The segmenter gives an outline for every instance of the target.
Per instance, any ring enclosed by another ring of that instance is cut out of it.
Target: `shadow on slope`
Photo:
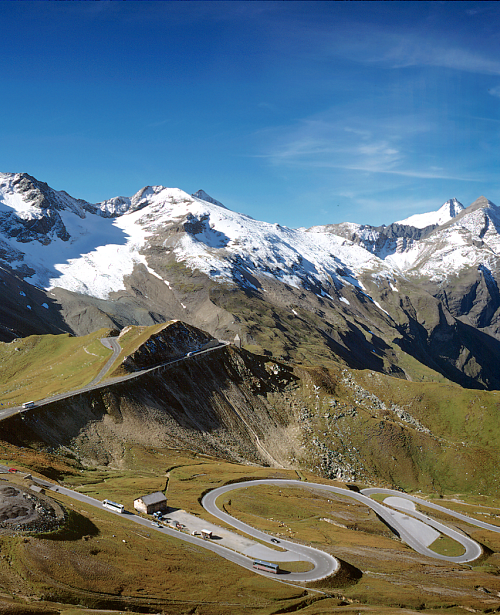
[[[2,298],[0,305],[0,341],[9,342],[16,338],[37,334],[56,334],[72,332],[71,328],[65,322],[59,304],[46,292],[34,286],[23,281],[21,277],[4,269],[0,269],[0,294]]]
[[[277,393],[293,385],[297,378],[290,369],[249,353],[228,348],[219,348],[206,355],[194,356],[160,372],[143,375],[134,380],[115,384],[59,402],[37,408],[29,413],[12,417],[0,423],[0,439],[19,446],[63,446],[71,449],[80,458],[94,464],[105,465],[117,463],[124,458],[126,441],[146,445],[186,448],[240,462],[249,461],[266,465],[276,465],[274,454],[286,464],[289,451],[294,449],[293,438],[286,430],[293,418],[293,408],[282,407],[279,411],[267,399],[267,394]],[[272,454],[267,452],[267,442],[271,443]]]

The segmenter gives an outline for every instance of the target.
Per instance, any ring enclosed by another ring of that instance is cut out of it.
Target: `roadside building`
[[[155,492],[151,494],[146,495],[134,500],[134,508],[138,511],[147,514],[151,514],[155,512],[163,512],[167,510],[167,499],[165,495],[161,492]]]

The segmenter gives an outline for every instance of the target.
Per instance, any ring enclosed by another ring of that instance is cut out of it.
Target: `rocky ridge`
[[[496,206],[482,197],[466,209],[455,199],[411,225],[405,220],[384,228],[345,223],[297,230],[258,221],[231,211],[201,190],[191,196],[179,190],[156,186],[144,188],[131,197],[118,197],[95,205],[73,198],[25,174],[1,174],[0,179],[0,272],[7,301],[0,307],[1,339],[8,340],[30,333],[71,331],[80,335],[102,327],[155,324],[178,318],[222,339],[233,339],[237,332],[246,347],[294,361],[320,362],[336,360],[356,368],[365,367],[409,378],[422,378],[415,361],[437,374],[470,387],[500,388],[500,379],[493,367],[500,348],[500,299],[499,286],[500,215]],[[422,220],[435,221],[422,228]]]

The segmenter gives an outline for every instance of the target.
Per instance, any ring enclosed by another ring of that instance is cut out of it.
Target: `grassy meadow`
[[[0,440],[0,463],[53,480],[96,498],[118,501],[131,511],[136,497],[155,491],[165,491],[169,505],[218,524],[200,505],[203,493],[227,483],[263,478],[301,480],[301,487],[245,486],[219,498],[219,505],[230,514],[271,535],[321,548],[342,560],[340,574],[305,587],[281,583],[243,569],[199,547],[129,524],[125,518],[78,503],[59,494],[52,494],[69,512],[66,527],[50,535],[9,535],[0,532],[0,615],[48,614],[159,613],[166,615],[220,615],[298,613],[302,615],[381,613],[385,614],[491,612],[500,609],[500,534],[478,528],[421,504],[419,510],[470,535],[483,545],[483,557],[468,565],[450,564],[419,555],[402,543],[372,511],[348,497],[308,489],[308,481],[345,487],[344,483],[321,478],[305,469],[293,470],[238,464],[183,449],[148,447],[124,441],[120,467],[86,467],[68,450],[36,449],[28,442],[21,448]],[[500,526],[498,422],[499,392],[469,391],[448,382],[410,382],[367,371],[354,372],[356,383],[376,395],[389,408],[396,403],[428,429],[429,433],[410,429],[384,410],[369,406],[355,386],[348,388],[338,364],[330,369],[302,368],[300,382],[287,399],[307,407],[311,417],[309,439],[318,438],[347,455],[356,447],[376,471],[365,483],[360,478],[351,488],[373,486],[377,471],[382,485],[390,486],[387,477],[400,487],[451,509]],[[112,353],[98,341],[110,332],[103,330],[84,337],[58,336],[33,336],[0,346],[0,402],[7,406],[82,387],[94,378]],[[118,374],[121,360],[165,325],[132,328],[120,338],[124,350],[112,369]],[[438,553],[457,555],[462,547],[442,536],[430,547]],[[275,342],[277,351],[286,357],[290,340],[282,333]],[[290,316],[269,313],[270,324]],[[406,466],[416,474],[406,479]],[[300,569],[301,563],[290,563],[290,569]],[[14,475],[9,480],[23,480]]]
[[[112,351],[102,345],[100,339],[110,335],[111,329],[101,329],[86,336],[74,337],[69,334],[53,335],[34,335],[8,343],[0,342],[0,403],[5,407],[21,405],[25,401],[36,400],[81,388],[93,380],[112,355]],[[130,327],[119,340],[122,350],[118,358],[111,367],[107,377],[125,374],[120,368],[122,360],[165,326],[165,323],[146,327]]]
[[[100,339],[109,335],[110,329],[102,329],[91,334],[81,337],[74,337],[69,334],[53,335],[34,335],[8,343],[0,343],[0,403],[5,407],[20,405],[26,401],[39,399],[85,386],[96,376],[109,358],[112,352],[101,344]]]
[[[129,524],[126,519],[79,503],[59,494],[51,494],[70,512],[66,529],[51,535],[6,537],[0,534],[0,595],[18,587],[17,597],[37,596],[37,605],[65,604],[63,614],[85,612],[85,608],[145,612],[223,614],[255,613],[261,615],[290,612],[312,615],[327,613],[440,613],[487,612],[500,607],[500,536],[448,518],[447,522],[465,531],[485,546],[485,555],[471,565],[452,565],[418,555],[403,543],[368,509],[348,497],[308,489],[308,481],[344,486],[302,471],[302,487],[245,486],[219,498],[219,505],[238,518],[272,535],[313,545],[341,559],[341,574],[305,587],[291,586],[255,575],[193,545]],[[296,472],[236,464],[184,450],[147,448],[130,445],[122,469],[82,468],[75,459],[46,454],[37,466],[40,475],[44,464],[58,465],[61,484],[100,499],[108,497],[132,509],[134,498],[154,490],[166,491],[169,505],[217,522],[201,508],[200,499],[205,491],[227,483],[262,478],[300,478]],[[471,496],[456,494],[449,498],[439,498],[439,503],[463,512],[487,513],[489,519],[500,514],[499,502],[486,496]],[[0,462],[24,470],[33,470],[33,461],[41,454],[5,444],[0,447]],[[453,554],[454,545],[440,538],[435,545],[436,551]],[[442,520],[446,515],[421,506],[421,510]]]
[[[131,326],[127,328],[119,338],[119,342],[121,347],[121,351],[117,358],[111,367],[107,377],[118,376],[127,374],[128,372],[122,368],[122,363],[125,358],[132,353],[149,339],[153,335],[157,333],[165,327],[167,323],[161,323],[156,325],[146,326]]]

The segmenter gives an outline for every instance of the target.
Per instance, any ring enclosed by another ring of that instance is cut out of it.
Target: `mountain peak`
[[[468,212],[471,212],[480,209],[491,207],[495,207],[495,205],[485,197],[481,196],[473,202],[467,209]]]
[[[222,207],[226,209],[227,209],[222,203],[213,198],[204,191],[204,190],[201,189],[190,196],[192,196],[196,198]]]
[[[424,228],[428,226],[441,225],[446,223],[461,213],[465,208],[456,198],[452,198],[445,203],[436,211],[414,215],[402,220],[396,222],[396,224],[411,226],[418,228]]]
[[[452,198],[445,203],[438,211],[438,213],[447,214],[452,218],[457,216],[460,212],[464,210],[465,208],[456,198]]]

